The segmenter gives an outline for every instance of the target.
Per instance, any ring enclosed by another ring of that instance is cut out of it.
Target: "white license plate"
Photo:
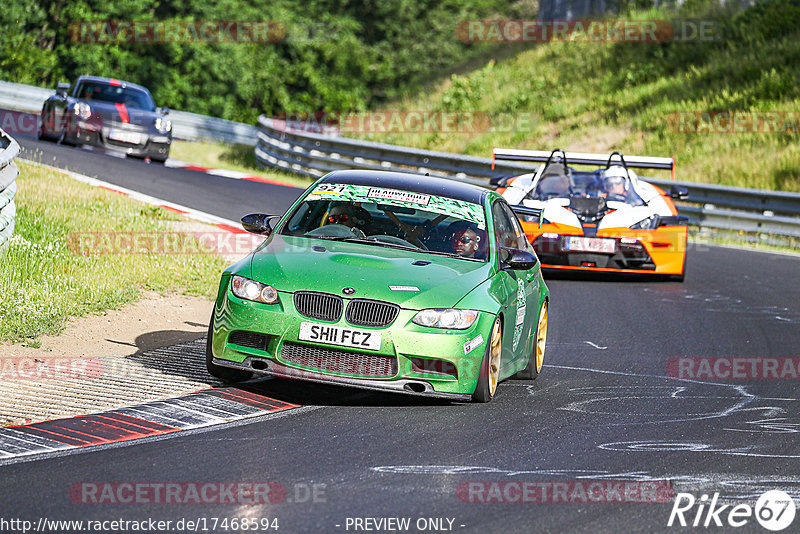
[[[606,253],[611,254],[615,253],[616,247],[615,240],[611,239],[569,236],[565,238],[564,249],[572,251]]]
[[[113,140],[133,144],[139,144],[141,140],[141,136],[139,133],[122,131],[112,129],[109,133],[109,138]]]
[[[380,349],[381,343],[381,333],[377,332],[366,331],[315,323],[302,322],[298,338],[303,341],[307,341],[356,348],[366,349],[375,351]]]

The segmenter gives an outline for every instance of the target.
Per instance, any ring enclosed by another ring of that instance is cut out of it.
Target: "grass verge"
[[[213,297],[225,261],[215,254],[114,254],[78,255],[70,248],[71,236],[86,232],[150,234],[174,230],[175,221],[184,220],[179,215],[139,203],[120,195],[77,182],[58,172],[20,162],[19,190],[16,199],[18,212],[15,234],[0,255],[0,341],[18,342],[27,339],[35,347],[38,335],[59,333],[70,318],[119,308],[137,299],[141,290]]]
[[[313,182],[312,178],[294,174],[262,169],[258,164],[254,154],[254,148],[247,145],[231,145],[202,141],[189,141],[173,140],[170,157],[208,168],[222,168],[246,173],[272,180],[276,180],[300,187],[305,188]]]

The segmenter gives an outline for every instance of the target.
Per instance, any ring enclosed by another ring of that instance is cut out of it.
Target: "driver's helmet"
[[[363,228],[370,218],[369,212],[365,209],[346,202],[333,204],[329,209],[325,224],[341,224],[352,228],[357,227]]]
[[[620,165],[613,165],[604,171],[602,177],[602,183],[603,191],[607,194],[609,199],[624,199],[628,192],[629,186],[629,181],[628,177],[632,173]]]

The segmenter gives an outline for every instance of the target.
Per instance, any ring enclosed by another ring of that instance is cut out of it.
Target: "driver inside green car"
[[[463,257],[473,258],[481,256],[481,252],[485,242],[485,232],[479,230],[476,226],[465,221],[459,221],[452,224],[450,229],[451,233],[451,240],[452,252]]]
[[[352,229],[360,237],[365,237],[365,229],[367,229],[370,216],[366,209],[348,203],[339,203],[332,206],[328,212],[327,218],[324,224],[337,224],[346,226]]]

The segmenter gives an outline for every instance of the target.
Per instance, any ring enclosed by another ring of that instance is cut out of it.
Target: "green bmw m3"
[[[512,376],[535,380],[542,368],[547,331],[549,291],[541,275],[540,264],[514,213],[499,193],[451,180],[412,174],[372,171],[334,171],[310,186],[283,216],[252,214],[241,219],[245,230],[267,237],[252,253],[223,272],[208,335],[207,366],[211,374],[225,381],[243,381],[256,373],[377,390],[486,402],[494,396],[499,382]]]

